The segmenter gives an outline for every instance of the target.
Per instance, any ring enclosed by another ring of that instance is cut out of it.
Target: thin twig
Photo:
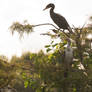
[[[82,31],[86,23],[86,21],[80,30],[80,35]]]
[[[83,54],[81,42],[80,38],[82,37],[80,37],[83,29],[86,23],[86,21],[83,26],[81,26],[83,27],[78,29],[80,30],[79,33],[77,29],[76,31],[78,32],[77,35],[76,40],[76,44],[78,51],[80,60],[83,65],[84,65],[83,62]]]
[[[46,35],[50,36],[50,34],[48,33],[42,33],[39,35]]]

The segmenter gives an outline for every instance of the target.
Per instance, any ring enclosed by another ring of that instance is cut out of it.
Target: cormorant
[[[48,9],[49,7],[50,9],[50,15],[55,24],[61,29],[63,29],[63,32],[66,28],[70,33],[73,33],[71,28],[68,23],[64,17],[54,12],[55,5],[51,3],[49,4],[48,4],[44,10]]]

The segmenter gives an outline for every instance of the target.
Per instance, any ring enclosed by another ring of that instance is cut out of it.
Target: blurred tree
[[[39,26],[46,25],[50,25],[54,27],[54,29],[52,30],[54,33],[49,32],[47,33],[43,33],[40,35],[46,35],[50,36],[53,40],[50,44],[45,46],[47,53],[49,54],[45,54],[41,51],[38,53],[33,53],[24,55],[16,61],[19,61],[17,62],[24,61],[29,61],[32,63],[29,65],[29,69],[26,65],[25,67],[26,62],[24,62],[24,69],[26,69],[26,68],[31,71],[29,72],[24,71],[24,73],[22,73],[22,76],[25,82],[24,83],[26,88],[29,85],[31,87],[37,92],[54,92],[56,89],[56,91],[67,92],[91,92],[92,90],[92,50],[87,44],[87,36],[88,34],[92,34],[92,23],[85,26],[84,24],[82,28],[78,28],[74,27],[73,30],[73,34],[70,34],[65,31],[64,32],[60,29],[59,29],[52,24],[48,23],[36,25],[31,25],[28,23],[24,24],[18,23],[20,22],[16,22],[9,28],[13,29],[11,31],[13,34],[16,30],[20,35],[22,37],[24,32],[29,34],[29,33],[33,32],[33,28]],[[69,74],[67,78],[64,77],[64,73],[65,71],[64,66],[63,56],[67,41],[66,40],[67,38],[71,39],[71,45],[74,50],[74,61],[71,68],[73,68],[67,73]],[[60,42],[56,43],[53,39],[60,38]],[[52,53],[48,53],[48,52],[52,51],[53,49],[53,52]],[[14,57],[13,59],[11,60],[14,60]],[[60,32],[58,31],[61,30]],[[16,56],[15,58],[16,59]]]

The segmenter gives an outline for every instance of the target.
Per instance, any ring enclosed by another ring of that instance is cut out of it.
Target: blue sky
[[[28,51],[36,52],[40,50],[40,49],[44,49],[44,45],[49,43],[52,40],[49,37],[45,36],[40,36],[40,33],[45,33],[43,32],[49,31],[50,28],[46,26],[39,27],[34,29],[35,32],[28,36],[26,34],[23,39],[20,40],[18,34],[16,33],[12,36],[9,30],[9,26],[11,26],[13,22],[18,21],[22,23],[23,23],[24,20],[28,20],[29,23],[32,24],[49,23],[47,22],[52,23],[54,24],[49,15],[49,10],[43,11],[43,8],[49,3],[54,3],[56,7],[55,8],[55,12],[56,12],[64,16],[68,21],[71,27],[72,25],[72,24],[76,26],[81,26],[83,25],[85,21],[87,21],[89,16],[92,15],[92,0],[0,0],[0,55],[5,55],[10,58],[12,55],[16,55],[20,56],[21,54],[22,53]]]

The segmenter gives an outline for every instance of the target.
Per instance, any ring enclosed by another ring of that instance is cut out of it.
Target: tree
[[[47,33],[43,33],[40,35],[46,35],[50,36],[53,40],[51,43],[51,44],[45,46],[45,47],[47,50],[47,52],[51,52],[49,51],[54,50],[53,53],[47,54],[42,53],[44,52],[40,52],[37,54],[35,53],[30,55],[30,58],[27,59],[30,61],[32,61],[30,67],[31,65],[30,74],[23,74],[23,77],[25,81],[25,86],[27,87],[28,85],[35,89],[38,92],[42,92],[40,91],[47,92],[51,91],[53,92],[54,89],[57,89],[58,91],[69,92],[91,92],[92,90],[92,77],[91,79],[92,73],[92,49],[89,49],[89,47],[87,44],[87,37],[86,37],[89,33],[92,34],[92,25],[90,24],[85,26],[84,24],[82,28],[73,28],[73,34],[72,34],[62,31],[62,29],[58,29],[57,27],[52,24],[48,23],[35,25],[31,25],[28,23],[22,24],[18,22],[16,22],[10,27],[11,29],[12,35],[16,30],[20,35],[21,38],[25,32],[26,33],[30,34],[29,33],[33,32],[33,28],[39,26],[46,25],[50,25],[54,27],[55,28],[51,30],[54,32],[53,34],[49,32]],[[72,39],[72,48],[74,48],[74,59],[76,59],[78,60],[73,63],[72,71],[68,71],[69,76],[67,77],[69,78],[65,78],[64,75],[65,70],[63,64],[63,60],[62,56],[64,52],[65,46],[67,42],[66,39],[67,37],[71,39]],[[60,38],[61,41],[59,43],[55,43],[54,40],[55,38]],[[81,63],[84,67],[84,69],[80,69],[81,67]]]

